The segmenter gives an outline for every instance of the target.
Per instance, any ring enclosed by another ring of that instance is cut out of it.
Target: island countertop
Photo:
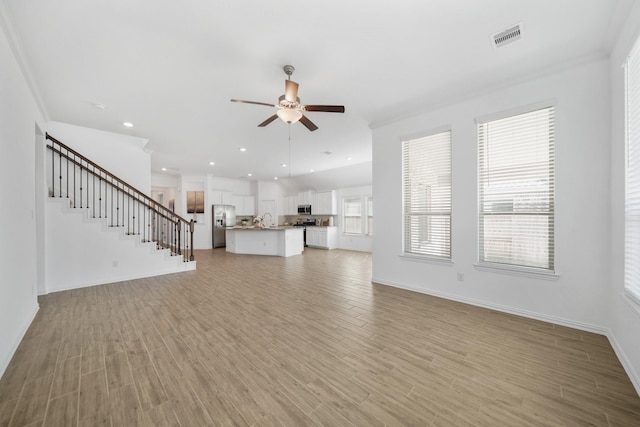
[[[226,233],[226,251],[231,253],[242,254],[267,255],[288,257],[302,254],[304,249],[303,230],[297,227],[285,227],[270,227],[266,228],[244,227],[239,227],[227,228]]]

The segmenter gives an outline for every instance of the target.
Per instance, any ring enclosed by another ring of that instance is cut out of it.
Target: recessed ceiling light
[[[352,157],[346,157],[346,160],[352,160]]]
[[[274,180],[278,180],[278,177],[274,177]]]
[[[98,109],[105,110],[106,108],[107,107],[103,104],[99,103],[94,103],[93,106]]]
[[[252,173],[248,173],[247,176],[251,177],[252,175]]]
[[[163,171],[167,171],[167,168],[164,167],[160,169]]]
[[[124,121],[123,126],[130,128],[133,127],[133,124],[129,122],[125,122]]]
[[[288,166],[284,163],[282,163],[281,166],[281,167],[285,168],[283,167],[287,167]]]
[[[240,150],[238,151],[245,152],[247,151],[247,149],[243,147],[238,149]]]
[[[210,160],[209,165],[215,165],[215,162],[211,161]]]
[[[330,155],[333,153],[330,151],[326,151],[322,153],[326,155]]]
[[[314,172],[314,169],[310,169],[309,172]]]

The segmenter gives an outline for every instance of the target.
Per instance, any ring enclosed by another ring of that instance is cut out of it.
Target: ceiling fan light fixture
[[[295,109],[287,108],[281,108],[276,113],[279,118],[285,122],[290,124],[299,121],[302,116],[302,114],[299,110]]]

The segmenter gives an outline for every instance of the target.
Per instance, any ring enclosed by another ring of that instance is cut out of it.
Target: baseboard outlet
[[[6,360],[2,360],[0,366],[0,379],[3,376],[7,368],[24,337],[26,333],[36,316],[40,308],[37,302],[28,322],[24,325],[22,330],[17,340],[13,343],[7,356]]]

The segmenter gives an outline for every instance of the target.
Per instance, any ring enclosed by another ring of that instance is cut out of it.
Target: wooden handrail
[[[90,173],[94,176],[101,178],[100,175],[91,170],[87,168],[81,163],[63,153],[59,150],[47,145],[47,148],[66,159],[70,162],[80,167],[84,168],[87,173]],[[180,219],[176,219],[172,217],[167,216],[161,212],[157,210],[152,206],[144,202],[145,201],[138,200],[139,203],[147,208],[151,211],[168,220],[176,223],[180,222]],[[119,189],[115,184],[110,181],[104,180],[105,184],[108,184],[114,188]],[[161,206],[156,202],[151,199],[155,206]],[[189,224],[190,222],[183,219],[186,224]],[[177,214],[173,216],[180,218]]]
[[[95,163],[76,151],[62,143],[58,140],[47,133],[46,138],[78,157],[85,162],[106,175],[137,193],[139,194],[150,202],[157,203],[151,198],[139,190]],[[158,205],[160,208],[179,220],[189,224],[190,222],[176,213],[161,205]],[[52,146],[46,145],[50,148],[55,151],[55,150]]]
[[[80,209],[83,205],[83,189],[86,195],[87,208],[92,207],[93,211],[93,218],[96,218],[96,207],[98,207],[98,217],[102,219],[102,213],[107,217],[109,206],[111,211],[111,226],[119,226],[121,218],[127,234],[142,234],[144,239],[150,239],[157,242],[158,247],[173,248],[172,252],[182,256],[185,262],[194,260],[193,243],[194,221],[189,221],[155,201],[149,196],[144,193],[58,140],[47,133],[45,138],[52,143],[44,145],[51,151],[51,172],[52,186],[51,195],[55,198],[55,185],[59,177],[60,197],[62,197],[63,188],[62,184],[66,182],[66,197],[70,199],[69,185],[72,185],[73,198],[72,203],[76,208],[76,189],[80,190]],[[79,187],[76,186],[76,167],[80,168]],[[69,167],[73,167],[72,184],[69,175]],[[109,205],[107,189],[111,190],[111,202]],[[83,174],[86,178],[86,188],[83,184]],[[122,197],[122,207],[119,203],[120,193]],[[96,192],[96,177],[98,181],[98,192]],[[88,188],[90,178],[92,182],[92,188]],[[117,192],[114,204],[113,191]],[[140,221],[141,208],[144,220]],[[66,171],[66,180],[64,181],[63,170]],[[156,220],[166,225],[158,226]],[[89,194],[92,194],[92,203],[90,203]],[[138,215],[138,220],[136,225],[136,208]],[[55,176],[56,166],[58,170],[58,176]],[[149,220],[154,222],[147,222],[147,213]],[[140,232],[143,225],[145,231]],[[56,155],[59,160],[56,165]],[[167,244],[166,237],[170,239]],[[125,207],[125,198],[127,203]]]

